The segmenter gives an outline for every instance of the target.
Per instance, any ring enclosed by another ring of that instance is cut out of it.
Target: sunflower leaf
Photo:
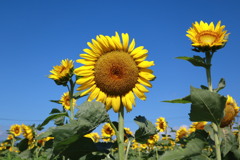
[[[152,136],[155,135],[157,132],[156,127],[149,121],[143,116],[138,116],[134,118],[134,121],[139,125],[139,129],[135,132],[135,138],[137,142],[142,143],[142,144],[147,143],[147,141],[151,135]]]
[[[191,103],[191,98],[189,94],[188,96],[187,96],[183,98],[176,99],[172,100],[165,100],[161,102],[174,103],[180,103],[184,104],[187,103]]]
[[[180,59],[188,61],[195,66],[198,66],[206,68],[207,66],[206,62],[205,64],[205,59],[199,56],[188,57],[184,56],[182,57],[177,57],[175,58]]]
[[[204,144],[205,142],[197,138],[193,139],[187,143],[186,148],[183,149],[181,148],[170,151],[166,151],[160,158],[162,160],[168,160],[183,159],[193,157],[200,155],[201,155],[202,149],[204,148]]]
[[[42,123],[43,124],[41,124],[37,127],[42,127],[46,125],[52,120],[56,119],[60,117],[64,117],[62,116],[66,117],[64,116],[68,117],[68,113],[66,112],[61,112],[63,113],[59,113],[53,114],[46,118]]]
[[[221,78],[218,84],[218,85],[217,89],[214,89],[215,92],[218,92],[224,88],[225,88],[226,84],[225,80],[222,78]]]
[[[194,88],[195,87],[191,87],[191,102],[192,100],[191,110],[189,114],[191,122],[192,121],[209,121],[219,124],[224,114],[224,112],[223,112],[225,107],[226,99],[225,97],[218,94],[217,93],[206,90]]]
[[[228,127],[224,127],[226,128],[221,128],[223,134],[222,135],[220,138],[222,138],[221,149],[221,150],[223,154],[223,156],[227,155],[227,154],[233,147],[235,143],[236,145],[237,140],[233,134],[230,128]]]

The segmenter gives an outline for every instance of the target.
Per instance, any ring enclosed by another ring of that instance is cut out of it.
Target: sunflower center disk
[[[120,96],[124,95],[134,88],[137,82],[139,70],[135,62],[131,56],[127,53],[122,51],[113,51],[100,56],[95,65],[95,80],[97,87],[108,95],[116,96]]]
[[[217,35],[212,32],[206,31],[204,32],[202,32],[199,36],[199,41],[205,43],[211,44],[215,42],[216,42],[217,38]]]

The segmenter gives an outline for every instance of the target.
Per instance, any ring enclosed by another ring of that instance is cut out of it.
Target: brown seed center
[[[95,80],[97,87],[99,87],[101,91],[105,92],[108,95],[119,95],[119,96],[123,95],[127,93],[134,88],[138,78],[138,72],[139,74],[138,68],[135,62],[131,56],[127,53],[122,51],[113,51],[100,56],[95,65]]]

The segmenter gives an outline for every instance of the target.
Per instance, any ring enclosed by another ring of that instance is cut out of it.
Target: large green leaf
[[[162,160],[178,160],[186,158],[194,157],[198,155],[202,155],[201,154],[205,144],[205,142],[197,138],[196,138],[194,139],[193,139],[187,143],[186,148],[183,149],[181,148],[170,151],[166,151],[160,158]]]
[[[60,117],[68,117],[68,113],[66,112],[62,112],[64,113],[58,113],[51,115],[45,119],[42,123],[43,124],[41,124],[37,127],[42,127],[46,125],[52,120],[56,119]]]
[[[161,102],[175,103],[180,103],[184,104],[187,103],[191,103],[191,98],[189,94],[188,96],[187,96],[183,98],[176,99],[172,100],[165,100]]]
[[[207,90],[199,89],[192,87],[191,88],[191,102],[192,100],[191,110],[189,114],[191,122],[192,121],[209,121],[213,122],[217,124],[220,123],[221,120],[224,114],[224,112],[223,112],[225,107],[226,99],[225,97],[218,94],[214,92],[211,92]]]
[[[230,150],[232,150],[232,148],[237,141],[236,137],[233,134],[230,128],[228,127],[224,127],[226,128],[221,128],[223,134],[222,135],[220,138],[222,139],[221,148],[221,149],[223,156],[227,155]]]
[[[74,143],[80,144],[79,139],[81,139],[84,135],[89,133],[102,123],[107,122],[109,118],[104,105],[102,103],[98,102],[85,102],[78,108],[80,108],[79,112],[76,115],[77,120],[73,120],[69,122],[71,123],[62,126],[56,127],[52,132],[53,136],[55,137],[54,140],[54,153],[56,154],[63,153],[69,153],[64,151],[71,147],[71,145],[76,144]]]
[[[143,144],[146,143],[150,136],[152,136],[156,134],[157,132],[156,127],[149,121],[143,116],[138,116],[134,118],[134,121],[138,124],[139,128],[135,133],[135,137],[136,141]]]
[[[177,57],[175,58],[180,59],[188,61],[195,66],[205,67],[206,69],[207,65],[205,62],[205,59],[199,56],[188,57],[182,56],[184,57]]]

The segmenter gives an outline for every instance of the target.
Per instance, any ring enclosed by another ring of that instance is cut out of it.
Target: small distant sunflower
[[[187,136],[188,134],[187,128],[185,127],[180,127],[180,129],[176,131],[176,139],[175,139],[177,143],[181,138],[182,138]]]
[[[204,121],[200,122],[193,122],[190,127],[189,130],[190,133],[195,132],[197,130],[203,130],[205,126],[208,122]]]
[[[94,98],[98,101],[106,104],[106,109],[108,110],[112,107],[115,112],[119,112],[121,104],[126,107],[126,109],[129,113],[132,109],[132,105],[136,106],[135,105],[135,98],[134,94],[142,100],[146,100],[145,92],[148,92],[148,89],[144,86],[151,87],[153,86],[149,81],[153,80],[155,77],[152,70],[147,68],[154,65],[154,61],[144,61],[147,57],[148,50],[142,46],[135,48],[135,40],[133,39],[129,46],[129,35],[122,33],[122,41],[119,35],[116,31],[116,35],[111,37],[107,36],[100,35],[96,37],[96,40],[93,39],[91,44],[90,42],[87,43],[90,49],[86,49],[82,50],[87,54],[80,54],[80,58],[81,57],[85,59],[78,59],[77,62],[85,65],[75,69],[74,73],[79,76],[82,76],[75,82],[81,86],[76,90],[86,90],[80,95],[83,96],[89,94],[88,101],[92,101]]]
[[[214,28],[214,25],[212,21],[210,24],[206,23],[207,22],[200,21],[200,23],[196,22],[192,24],[192,26],[187,32],[186,36],[189,37],[192,42],[192,46],[199,48],[201,50],[205,48],[207,50],[208,50],[213,47],[215,47],[215,49],[219,49],[223,47],[225,47],[224,46],[228,40],[227,37],[228,39],[229,32],[228,34],[226,30],[224,30],[225,26],[223,24],[221,27],[221,22],[220,20]]]
[[[70,99],[69,92],[67,92],[63,94],[60,100],[60,102],[64,107],[66,110],[70,110]],[[74,99],[72,99],[73,106],[75,106],[76,102],[76,100]]]
[[[34,135],[33,136],[33,131],[31,127],[26,125],[22,124],[22,128],[23,136],[30,141],[32,140]]]
[[[114,130],[109,123],[106,123],[103,127],[101,131],[102,132],[102,136],[104,139],[102,140],[107,141],[110,139],[110,136],[111,138],[114,134],[115,136],[115,131]]]
[[[228,95],[227,98],[227,99],[224,111],[224,116],[222,120],[221,121],[220,127],[224,128],[225,127],[232,124],[233,121],[237,115],[239,111],[239,108],[236,102],[232,97]]]
[[[91,138],[93,142],[98,142],[100,138],[99,134],[97,132],[93,132],[88,134],[87,134],[83,137]]]
[[[147,143],[150,144],[154,144],[159,140],[159,136],[160,135],[156,134],[152,136],[149,137],[151,138],[149,138]]]
[[[167,124],[165,120],[165,118],[161,117],[156,120],[158,122],[154,123],[156,124],[156,128],[160,131],[158,132],[164,132],[167,128]]]
[[[69,80],[72,77],[74,68],[73,61],[71,60],[66,59],[61,61],[61,65],[54,66],[52,70],[49,72],[53,73],[49,75],[48,78],[52,79],[57,83],[55,84],[62,85],[66,85],[66,84]]]
[[[20,136],[22,132],[21,127],[21,125],[15,124],[16,125],[12,125],[10,128],[10,133],[12,133],[16,138],[16,136]]]

